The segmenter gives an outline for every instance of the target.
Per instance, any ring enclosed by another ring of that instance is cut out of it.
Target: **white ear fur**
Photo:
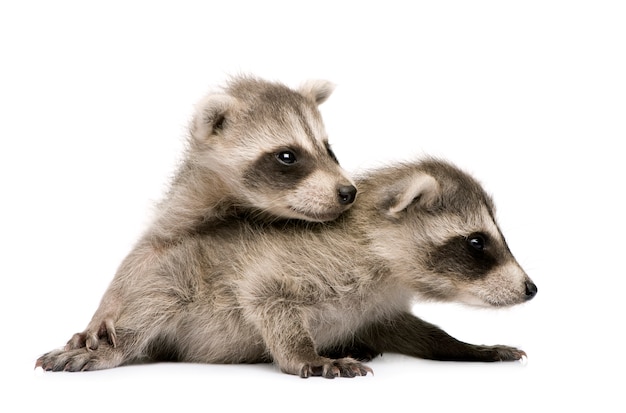
[[[297,90],[304,96],[312,100],[315,104],[319,105],[326,101],[335,89],[335,85],[331,82],[324,80],[310,80],[303,83]]]
[[[195,113],[191,129],[193,136],[199,140],[203,140],[210,136],[221,123],[227,115],[229,110],[234,108],[236,101],[233,97],[222,94],[209,94],[195,105]]]
[[[425,173],[419,173],[403,182],[401,185],[398,185],[398,192],[394,195],[395,199],[388,209],[387,214],[392,217],[398,217],[398,214],[403,211],[417,199],[420,205],[425,206],[430,206],[438,199],[440,192],[440,188],[439,184],[435,178]]]

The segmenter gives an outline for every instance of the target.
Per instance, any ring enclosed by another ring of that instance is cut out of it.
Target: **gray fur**
[[[252,77],[233,77],[224,88],[211,92],[196,105],[196,111],[190,125],[190,133],[184,158],[166,196],[158,206],[156,216],[152,223],[120,266],[113,282],[85,331],[75,334],[67,344],[66,349],[88,348],[95,351],[103,337],[114,347],[117,342],[115,322],[124,309],[120,305],[127,288],[119,284],[151,272],[155,265],[177,248],[178,243],[184,245],[208,227],[246,214],[259,222],[290,218],[312,221],[332,220],[351,206],[356,192],[351,180],[338,164],[328,147],[328,141],[317,105],[325,101],[333,90],[333,85],[326,81],[308,81],[298,91],[276,83]],[[285,165],[276,158],[284,150],[297,151],[299,158],[296,165]]]
[[[333,222],[315,224],[292,221],[280,223],[261,223],[243,219],[212,226],[206,233],[191,235],[143,265],[142,270],[117,276],[112,285],[123,304],[115,319],[118,335],[117,347],[104,342],[95,350],[75,349],[55,350],[40,357],[36,365],[50,371],[74,371],[104,369],[143,360],[175,360],[204,363],[234,363],[275,362],[284,373],[308,376],[343,377],[366,375],[372,369],[361,363],[386,351],[439,360],[492,361],[521,359],[526,353],[513,347],[473,345],[461,342],[410,313],[413,299],[452,301],[488,306],[510,306],[530,300],[538,290],[513,258],[493,218],[493,202],[476,181],[449,163],[431,159],[374,170],[356,180],[361,194],[356,205]],[[479,252],[471,252],[469,241],[455,249],[447,244],[454,239],[466,239],[477,232],[489,239],[482,253],[492,254],[497,263],[471,279],[462,272]],[[447,254],[459,255],[458,263],[445,268],[433,264],[430,257],[445,245]]]

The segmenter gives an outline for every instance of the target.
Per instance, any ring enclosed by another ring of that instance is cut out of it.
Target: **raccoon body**
[[[139,283],[125,284],[122,309],[116,322],[118,334],[117,347],[104,342],[95,350],[56,350],[42,356],[36,364],[46,370],[87,370],[109,368],[140,360],[175,360],[204,363],[232,363],[275,362],[283,372],[301,376],[352,377],[372,372],[363,362],[387,351],[436,360],[491,361],[521,359],[526,353],[513,347],[473,345],[456,340],[442,330],[410,313],[414,299],[449,301],[500,308],[526,302],[535,296],[537,288],[513,257],[496,222],[493,202],[477,181],[448,162],[430,159],[375,170],[356,179],[360,194],[356,205],[332,222],[315,224],[292,221],[281,223],[261,223],[244,219],[211,226],[208,233],[189,238],[155,260]]]
[[[112,345],[117,343],[115,321],[121,312],[120,301],[128,284],[135,284],[177,245],[197,236],[205,228],[247,215],[254,222],[294,219],[317,222],[335,219],[351,206],[356,196],[356,188],[338,162],[330,147],[318,106],[330,96],[334,86],[326,81],[308,81],[297,89],[256,78],[243,76],[232,78],[226,86],[209,93],[199,102],[189,128],[190,132],[184,157],[165,197],[158,205],[154,220],[121,265],[86,330],[73,336],[67,343],[66,349],[84,348],[95,349],[103,337]]]

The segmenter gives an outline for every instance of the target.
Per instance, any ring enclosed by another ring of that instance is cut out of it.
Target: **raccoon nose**
[[[353,203],[356,197],[357,191],[356,187],[352,185],[342,186],[344,185],[338,187],[338,200],[341,205],[347,205]]]
[[[531,281],[526,281],[525,284],[526,299],[529,300],[531,299],[537,294],[538,290],[536,285]]]

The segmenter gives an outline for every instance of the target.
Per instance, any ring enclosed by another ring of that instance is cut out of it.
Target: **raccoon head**
[[[378,233],[377,249],[409,286],[426,298],[482,306],[508,306],[528,301],[536,295],[537,288],[513,256],[495,220],[495,210],[491,199],[477,181],[452,165],[441,161],[428,160],[402,171],[399,178],[387,185],[381,195],[379,207],[384,223]]]
[[[270,217],[303,219],[309,221],[325,221],[334,219],[351,206],[355,199],[357,191],[353,182],[339,164],[330,147],[318,106],[328,98],[334,86],[328,81],[311,81],[294,90],[280,84],[245,77],[234,79],[222,93],[212,94],[200,103],[192,127],[195,152],[199,154],[199,163],[213,171],[224,182],[229,191],[228,197],[238,206]]]

